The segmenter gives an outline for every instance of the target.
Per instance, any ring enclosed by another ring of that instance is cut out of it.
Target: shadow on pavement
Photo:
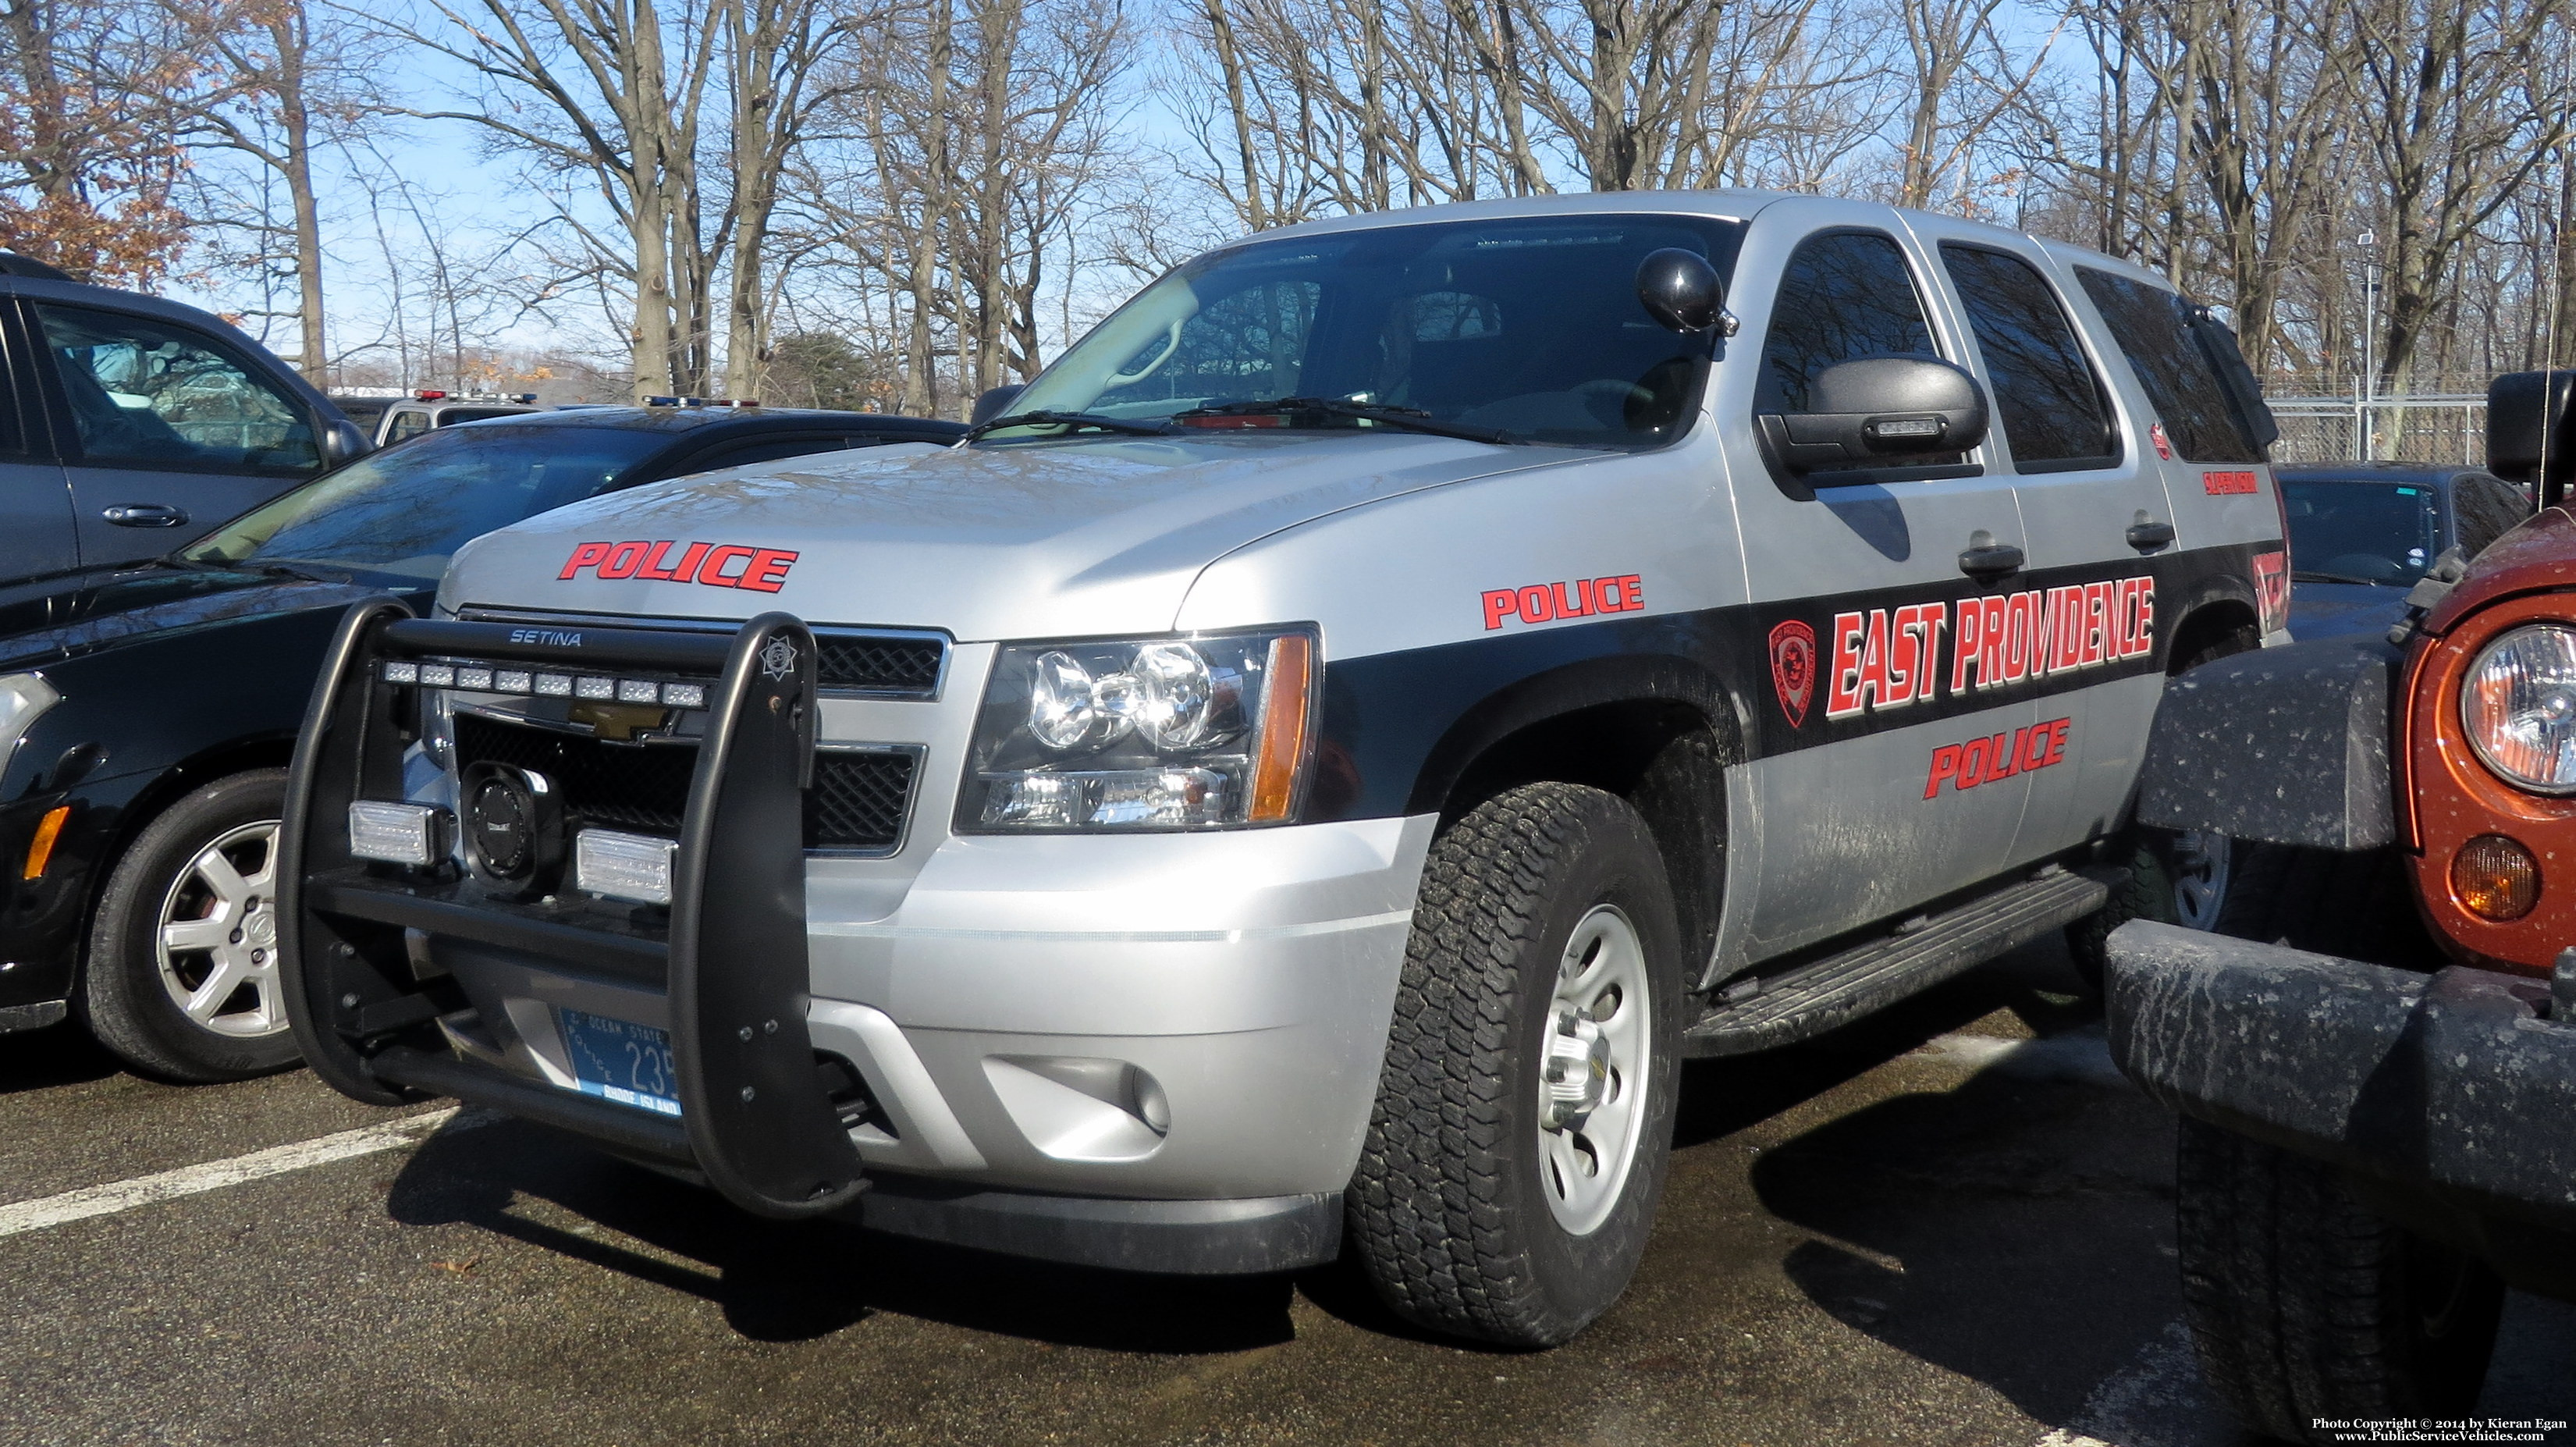
[[[77,1023],[68,1022],[32,1031],[0,1035],[0,1095],[94,1081],[118,1074],[125,1068]]]
[[[761,1341],[799,1341],[830,1335],[879,1310],[1052,1343],[1160,1353],[1226,1353],[1290,1340],[1290,1281],[1284,1277],[1233,1279],[1158,1278],[1037,1263],[866,1232],[839,1221],[778,1222],[744,1213],[709,1191],[615,1159],[537,1125],[509,1121],[466,1133],[435,1136],[413,1154],[391,1187],[386,1209],[408,1225],[467,1224],[566,1258],[714,1302],[734,1332]],[[598,1232],[538,1220],[529,1200],[552,1203]],[[617,1244],[612,1232],[650,1249]]]
[[[2091,1388],[2122,1369],[2179,1314],[2179,1296],[2172,1253],[2171,1124],[2159,1107],[2125,1088],[2031,1076],[2004,1065],[1982,1069],[1953,1090],[1893,1095],[1766,1150],[1752,1168],[1753,1185],[1768,1212],[1817,1236],[1790,1249],[1782,1269],[1819,1307],[1860,1331],[1929,1363],[1986,1383],[2039,1420],[2064,1424],[2077,1414]]]

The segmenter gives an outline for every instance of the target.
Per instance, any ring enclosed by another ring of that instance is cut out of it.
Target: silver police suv
[[[1115,312],[960,445],[781,460],[580,503],[485,536],[456,555],[430,619],[374,602],[349,614],[306,723],[290,785],[280,901],[295,1031],[320,1074],[365,1101],[452,1095],[558,1124],[776,1217],[847,1211],[873,1228],[1038,1257],[1163,1272],[1277,1272],[1355,1252],[1393,1307],[1431,1329],[1519,1345],[1563,1342],[1618,1298],[1639,1259],[1665,1172],[1681,1061],[1797,1042],[2061,927],[2091,962],[2110,923],[2172,909],[2165,863],[2127,824],[2148,724],[2172,670],[2282,637],[2288,578],[2263,409],[2226,328],[2139,267],[1990,226],[1828,198],[1717,192],[1553,197],[1334,219],[1253,237],[1183,265]]]

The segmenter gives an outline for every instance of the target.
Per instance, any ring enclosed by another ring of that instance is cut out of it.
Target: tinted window
[[[2430,485],[2290,479],[2279,482],[2289,525],[2289,540],[2294,580],[2410,585],[2426,572],[2441,547],[2435,494]]]
[[[2466,558],[2474,558],[2499,537],[2533,514],[2533,505],[2520,491],[2489,475],[2469,474],[2455,478],[2452,485],[2453,509],[2459,534],[2457,542]]]
[[[424,411],[408,410],[396,413],[385,437],[386,446],[422,435],[431,429],[430,416]]]
[[[1841,362],[1882,355],[1939,356],[1903,253],[1892,238],[1878,233],[1843,232],[1823,234],[1802,244],[1785,269],[1774,300],[1773,317],[1765,344],[1762,412],[1807,411],[1809,390],[1820,373]]]
[[[2056,294],[2038,271],[2019,258],[1983,248],[1943,245],[1943,261],[1965,305],[1985,367],[2004,435],[2017,467],[2026,471],[2052,464],[2105,463],[2115,459],[2110,410],[2102,387]]]
[[[1738,228],[1724,222],[1616,216],[1573,220],[1502,220],[1376,227],[1342,234],[1251,243],[1198,259],[1153,285],[1085,337],[1012,403],[1012,411],[1079,410],[1135,418],[1179,418],[1186,425],[1243,425],[1195,409],[1296,397],[1321,397],[1418,410],[1435,419],[1501,430],[1523,439],[1616,447],[1647,446],[1670,440],[1696,401],[1710,339],[1681,336],[1655,323],[1636,297],[1634,277],[1645,255],[1674,246],[1707,255],[1722,275],[1731,263]],[[1252,425],[1354,428],[1352,419],[1290,410]]]
[[[508,416],[523,415],[527,409],[518,407],[486,408],[459,407],[443,410],[437,420],[437,425],[444,426]]]
[[[2078,276],[2135,373],[2177,456],[2184,461],[2261,461],[2262,453],[2247,437],[2214,364],[2190,320],[2189,303],[2172,291],[2090,268],[2078,268]]]
[[[319,468],[321,455],[305,407],[213,339],[189,329],[140,318],[39,304],[35,309],[59,374],[87,462],[202,471],[286,471]]]
[[[495,425],[437,430],[398,449],[373,453],[237,519],[186,553],[192,561],[219,564],[278,561],[314,562],[426,581],[436,580],[453,551],[471,538],[619,485],[644,460],[667,445],[665,434],[589,427]]]

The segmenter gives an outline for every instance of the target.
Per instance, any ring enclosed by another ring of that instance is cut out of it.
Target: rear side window
[[[2118,454],[2106,395],[2057,296],[2039,272],[2020,258],[1980,247],[1946,244],[1941,249],[1944,264],[1963,301],[1991,383],[1994,401],[2017,469],[2025,472],[2066,470],[2115,463]]]
[[[1812,383],[1828,368],[1843,362],[1874,356],[1907,355],[1939,358],[1919,295],[1901,250],[1891,237],[1873,232],[1828,232],[1805,241],[1791,258],[1780,280],[1764,350],[1761,412],[1806,412]]]
[[[2190,304],[2172,291],[2090,268],[2078,268],[2078,277],[2132,367],[2178,458],[2192,462],[2264,461],[2260,448],[2248,437],[2236,407],[2191,320]]]
[[[431,422],[427,413],[414,410],[407,410],[396,414],[385,438],[386,446],[424,434],[431,429]]]
[[[2519,491],[2499,480],[2479,473],[2456,477],[2451,490],[2458,534],[2457,543],[2465,557],[2472,559],[2503,534],[2531,515],[2534,506]]]

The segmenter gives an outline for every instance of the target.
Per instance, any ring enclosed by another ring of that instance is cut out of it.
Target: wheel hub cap
[[[1644,1130],[1653,1069],[1651,1007],[1643,945],[1633,925],[1618,908],[1607,904],[1595,907],[1576,924],[1564,948],[1541,1039],[1537,1075],[1536,1143],[1541,1190],[1552,1214],[1568,1233],[1585,1236],[1600,1228],[1619,1206]]]
[[[1569,1006],[1559,1008],[1548,1041],[1548,1055],[1543,1070],[1550,1104],[1549,1127],[1555,1129],[1578,1126],[1603,1102],[1610,1078],[1610,1042],[1596,1022]]]

